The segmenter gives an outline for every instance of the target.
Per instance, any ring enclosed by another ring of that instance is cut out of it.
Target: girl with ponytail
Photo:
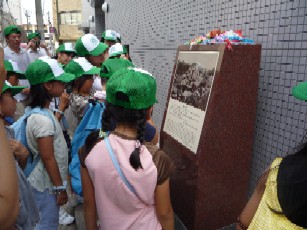
[[[169,176],[175,167],[168,156],[154,145],[145,141],[145,129],[146,121],[151,115],[152,107],[156,101],[156,82],[154,77],[146,71],[134,68],[118,70],[108,81],[106,87],[107,96],[106,105],[102,118],[102,130],[91,133],[79,153],[81,165],[81,173],[84,202],[84,209],[85,221],[87,229],[97,229],[97,220],[99,220],[101,229],[150,229],[174,229],[174,220],[169,191]],[[111,120],[116,122],[116,127],[113,132]]]

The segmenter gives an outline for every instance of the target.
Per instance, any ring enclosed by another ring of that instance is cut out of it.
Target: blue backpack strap
[[[27,164],[24,170],[24,173],[26,177],[30,177],[29,176],[32,172],[40,160],[41,159],[39,153],[33,160],[33,156],[31,152],[30,152],[29,156],[27,160]],[[26,119],[33,114],[41,114],[50,118],[53,123],[54,128],[54,132],[56,129],[56,125],[54,120],[50,113],[49,113],[47,109],[38,108],[34,108],[32,109],[27,111],[25,115],[26,115]],[[26,147],[28,148],[27,144]]]
[[[127,179],[123,173],[120,167],[117,159],[112,149],[111,145],[107,136],[106,136],[104,140],[105,140],[106,146],[107,148],[112,161],[119,175],[131,192],[132,192],[136,195],[137,195],[136,191]]]
[[[90,103],[86,111],[84,116],[81,121],[76,130],[72,142],[72,146],[71,150],[72,160],[69,166],[69,171],[71,178],[71,185],[74,192],[82,197],[82,186],[81,182],[80,163],[78,154],[78,150],[83,146],[88,135],[93,131],[101,128],[101,118],[105,107],[104,103],[100,102],[96,102],[95,104]]]

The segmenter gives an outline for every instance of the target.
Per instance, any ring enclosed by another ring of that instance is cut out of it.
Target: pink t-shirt
[[[156,151],[154,156],[144,144],[141,148],[140,158],[143,169],[136,170],[130,165],[129,160],[130,155],[136,147],[136,140],[125,138],[117,134],[111,133],[109,138],[113,151],[126,178],[136,191],[138,196],[133,193],[122,180],[115,168],[110,157],[104,141],[98,142],[87,156],[85,160],[85,164],[87,168],[95,189],[95,197],[98,216],[100,221],[101,229],[111,230],[142,229],[153,230],[157,229],[161,230],[162,228],[158,220],[155,212],[154,193],[159,179],[161,184],[161,178],[167,179],[173,169],[173,165],[167,155],[162,151]],[[153,158],[158,159],[154,162]]]

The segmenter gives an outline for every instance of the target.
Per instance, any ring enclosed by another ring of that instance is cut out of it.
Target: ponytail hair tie
[[[137,140],[136,143],[136,149],[139,149],[141,146],[141,144],[139,140]]]

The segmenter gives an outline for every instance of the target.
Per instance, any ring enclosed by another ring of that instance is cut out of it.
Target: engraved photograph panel
[[[196,154],[197,152],[200,139],[208,102],[214,78],[219,55],[219,51],[179,51],[173,78],[171,89],[171,93],[167,109],[163,131],[167,133],[184,146]]]
[[[179,51],[178,58],[171,91],[171,98],[187,104],[204,111],[206,110],[207,104],[212,86],[219,54],[219,52],[215,51]]]

